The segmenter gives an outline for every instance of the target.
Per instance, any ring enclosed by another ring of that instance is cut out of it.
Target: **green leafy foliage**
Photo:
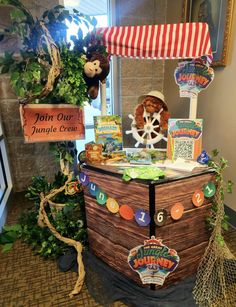
[[[64,185],[68,177],[59,171],[55,176],[53,183],[48,183],[45,177],[35,176],[32,179],[32,185],[28,187],[28,191],[26,197],[34,202],[34,207],[22,214],[20,218],[20,223],[22,230],[21,238],[27,243],[31,245],[35,252],[40,255],[47,258],[56,258],[64,253],[71,248],[66,244],[56,238],[47,227],[43,228],[38,226],[38,212],[40,201],[40,193],[47,194],[52,189],[58,188]],[[73,195],[69,195],[62,192],[54,197],[53,202],[58,203],[65,204],[62,210],[57,212],[47,206],[45,208],[48,216],[51,223],[61,235],[75,240],[81,242],[85,247],[87,244],[87,237],[84,200],[83,193],[77,193]]]
[[[13,245],[14,242],[21,237],[22,232],[22,228],[20,224],[16,224],[12,225],[5,225],[3,228],[1,233],[0,234],[0,243],[2,246],[2,252],[8,252],[12,249]]]
[[[86,84],[83,73],[83,67],[85,63],[83,56],[86,54],[88,47],[100,42],[93,39],[93,43],[89,42],[90,35],[85,36],[81,26],[84,25],[88,30],[93,30],[97,23],[95,18],[83,14],[76,10],[71,13],[67,10],[62,5],[58,5],[51,9],[45,11],[39,19],[35,19],[19,0],[0,0],[0,5],[11,5],[15,8],[11,13],[11,26],[6,33],[13,33],[20,37],[22,44],[21,57],[16,59],[11,53],[5,53],[4,57],[0,60],[0,73],[10,73],[12,87],[16,94],[20,99],[30,97],[39,97],[39,103],[66,103],[81,106],[87,101],[89,101]],[[53,88],[49,95],[45,97],[40,96],[48,78],[50,68],[52,64],[49,50],[48,49],[48,40],[46,39],[42,24],[46,27],[56,45],[59,49],[62,67],[59,77],[55,81]],[[73,36],[73,46],[66,41],[68,27],[66,23],[76,23],[79,27],[77,36]],[[99,44],[96,48],[103,51],[106,49]],[[4,35],[1,32],[2,40]]]
[[[87,86],[85,80],[84,81],[83,68],[85,63],[85,59],[81,58],[81,53],[74,51],[70,51],[64,46],[61,50],[61,54],[62,70],[53,91],[49,95],[46,99],[53,102],[62,103],[68,103],[74,105],[78,105],[83,106],[85,102],[89,101],[87,93]]]
[[[43,228],[39,227],[37,223],[38,216],[38,212],[35,208],[23,213],[20,218],[20,222],[22,226],[22,234],[21,239],[28,244],[31,245],[34,251],[42,257],[55,259],[68,251],[71,247],[59,240],[53,235],[47,227]],[[52,215],[49,210],[47,213],[53,225],[61,235],[78,241],[82,243],[85,247],[87,244],[87,238],[86,225],[83,220],[83,215],[82,213],[84,209],[81,200],[78,200],[78,204],[66,204],[62,211],[59,211],[56,215],[55,221],[52,217]]]
[[[223,174],[224,170],[228,167],[228,162],[225,158],[221,157],[219,157],[219,152],[216,148],[212,152],[211,158],[208,163],[208,166],[214,169],[215,173],[215,179],[219,189],[219,200],[215,197],[212,203],[210,215],[206,218],[206,223],[208,228],[212,230],[215,227],[216,219],[217,214],[220,208],[220,206],[224,206],[224,203],[225,193],[232,193],[233,182],[230,180],[226,183],[223,178]],[[229,228],[229,217],[225,213],[221,221],[221,225],[222,231],[227,231]],[[224,244],[224,239],[221,235],[217,237],[217,241],[222,247]]]
[[[54,155],[57,162],[60,162],[60,159],[64,159],[64,160],[69,162],[71,165],[75,163],[73,162],[77,162],[76,158],[77,156],[77,150],[75,146],[75,143],[71,141],[63,141],[65,142],[50,143],[50,152]]]

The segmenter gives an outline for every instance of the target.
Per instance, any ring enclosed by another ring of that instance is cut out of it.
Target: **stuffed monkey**
[[[84,66],[84,78],[88,87],[88,94],[91,99],[96,99],[98,95],[99,89],[99,81],[103,83],[108,75],[110,70],[110,66],[108,57],[105,56],[98,52],[93,52],[90,56],[90,57],[87,61]]]

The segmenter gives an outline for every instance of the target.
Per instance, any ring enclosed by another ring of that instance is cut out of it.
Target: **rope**
[[[44,66],[49,67],[49,71],[46,84],[39,95],[29,96],[25,98],[20,100],[20,104],[26,104],[32,102],[33,100],[41,98],[46,96],[53,90],[53,86],[56,78],[60,75],[61,65],[60,54],[59,49],[52,38],[47,28],[42,21],[39,24],[42,29],[44,34],[43,37],[46,43],[48,51],[52,64],[52,65],[39,58],[38,59],[39,63],[43,64]]]
[[[48,218],[47,214],[45,210],[45,204],[50,203],[52,198],[59,193],[64,191],[66,187],[67,184],[72,181],[73,176],[73,172],[72,171],[69,175],[67,180],[63,186],[57,189],[55,189],[51,190],[49,194],[45,196],[42,192],[40,195],[40,207],[39,211],[38,224],[41,228],[47,226],[55,237],[61,241],[75,248],[77,252],[78,272],[78,278],[75,285],[73,290],[70,292],[69,296],[72,297],[80,292],[84,282],[85,274],[84,265],[82,259],[82,253],[83,247],[81,243],[76,241],[72,239],[61,236],[55,228],[50,222]]]

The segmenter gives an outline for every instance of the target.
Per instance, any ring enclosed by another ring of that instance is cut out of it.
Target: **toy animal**
[[[100,53],[95,51],[95,52],[91,53],[84,66],[84,78],[88,87],[88,94],[91,99],[96,99],[98,95],[99,89],[99,82],[100,82],[104,83],[109,73],[110,69],[109,58]]]
[[[149,114],[148,115],[148,119],[152,121],[152,114],[156,113],[160,113],[160,121],[155,129],[158,132],[163,132],[167,130],[168,128],[168,120],[170,116],[167,106],[164,100],[164,96],[161,92],[157,91],[152,91],[145,95],[141,96],[139,99],[139,103],[135,109],[135,112],[134,117],[136,124],[137,128],[144,128],[145,124],[147,124],[146,119],[147,118],[144,113],[144,111]]]

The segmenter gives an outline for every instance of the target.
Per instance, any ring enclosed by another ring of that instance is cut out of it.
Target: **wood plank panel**
[[[86,217],[88,229],[89,229],[95,232],[110,241],[110,244],[117,244],[130,250],[133,246],[138,245],[145,240],[149,238],[149,227],[141,227],[134,221],[127,221],[121,218],[118,214],[114,215],[107,210],[106,207],[100,206],[96,202],[96,200],[86,194]],[[93,239],[89,237],[89,242]]]
[[[127,260],[129,252],[129,249],[123,247],[115,243],[111,244],[111,241],[90,229],[89,228],[88,233],[90,238],[89,243],[89,248],[91,252],[111,267],[137,283],[138,285],[143,286],[140,279],[138,274],[129,267]],[[145,286],[148,287],[150,286]]]
[[[141,208],[149,211],[149,198],[148,185],[133,181],[127,182],[122,181],[121,177],[117,177],[97,172],[91,170],[85,169],[84,172],[89,176],[89,180],[95,183],[106,193],[111,197],[116,199],[120,205],[125,204],[132,205],[132,209]],[[86,194],[86,187],[85,192]]]
[[[161,227],[156,226],[156,237],[162,239],[164,244],[171,248],[176,249],[178,252],[199,244],[209,239],[210,233],[207,229],[205,221],[210,209],[211,205],[212,204],[208,204],[201,207],[190,210],[185,212],[180,220],[174,221],[169,215],[165,225]]]
[[[191,209],[194,207],[192,203],[192,196],[196,190],[201,190],[204,184],[210,181],[214,181],[214,174],[210,173],[208,174],[204,174],[200,176],[197,176],[172,182],[155,186],[155,197],[156,195],[155,204],[155,209],[163,208],[169,211],[172,206],[177,202],[181,202],[186,210]],[[205,205],[211,201],[206,199],[205,199]]]
[[[89,234],[90,238],[94,238],[90,242],[89,246],[94,255],[95,255],[114,269],[121,273],[132,280],[140,286],[145,287],[148,286],[141,283],[139,275],[129,267],[127,260],[129,250],[117,244],[111,244],[111,242],[90,229],[89,230]],[[196,273],[197,269],[206,247],[208,242],[202,242],[202,243],[191,248],[184,250],[179,253],[180,258],[180,262],[176,270],[167,277],[165,284],[161,287],[156,288],[164,288],[175,284],[189,276]]]
[[[203,255],[208,244],[208,241],[206,241],[192,247],[183,251],[179,252],[180,261],[178,266],[175,271],[168,276],[164,285],[164,287],[172,286],[172,285],[177,283],[182,280],[196,273],[200,262]]]

